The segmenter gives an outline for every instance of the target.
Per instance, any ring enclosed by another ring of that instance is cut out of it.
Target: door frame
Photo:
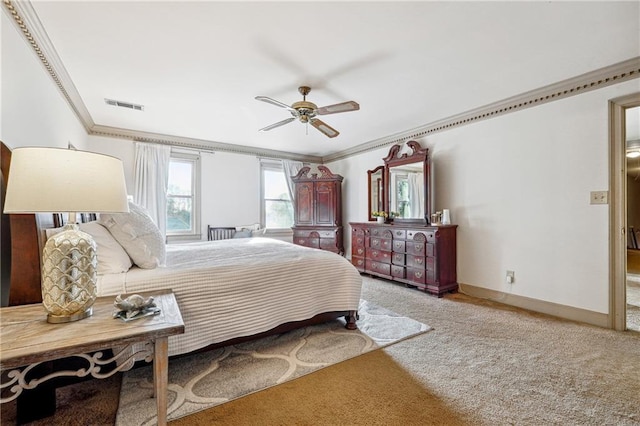
[[[626,138],[625,119],[626,109],[640,106],[640,92],[609,100],[609,135],[610,143],[609,151],[610,173],[610,202],[609,206],[610,220],[610,271],[609,324],[610,328],[620,331],[626,330],[626,290],[627,246],[627,229],[626,212],[627,208],[626,185]]]

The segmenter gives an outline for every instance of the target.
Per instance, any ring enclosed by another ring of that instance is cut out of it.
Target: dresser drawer
[[[420,242],[408,241],[407,240],[406,247],[406,252],[409,254],[424,256],[425,254],[425,244]]]
[[[429,271],[435,271],[436,267],[435,258],[431,257],[426,257],[426,269]]]
[[[310,238],[298,237],[294,237],[294,240],[295,244],[307,247],[316,248],[320,248],[320,238]]]
[[[409,267],[424,270],[426,265],[425,257],[424,256],[420,256],[408,255],[407,257],[407,261],[406,265]]]
[[[386,229],[385,228],[373,227],[371,228],[370,229],[370,235],[373,237],[381,237],[385,236],[385,233],[388,233]]]
[[[437,275],[435,271],[428,271],[430,270],[426,271],[426,283],[429,284],[437,284]]]
[[[320,238],[320,242],[319,244],[321,249],[333,251],[337,251],[337,243],[335,238]]]
[[[390,239],[385,239],[377,237],[371,237],[370,240],[370,247],[374,249],[378,249],[391,251],[392,247],[392,240]]]
[[[425,247],[426,252],[425,250],[426,256],[436,257],[436,249],[435,244],[427,243]]]
[[[356,256],[363,257],[365,256],[365,248],[361,246],[352,246],[352,256]]]
[[[415,240],[419,241],[426,240],[426,242],[435,242],[435,230],[407,230],[407,240]]]
[[[391,265],[389,264],[374,261],[370,260],[366,260],[366,270],[369,271],[385,275],[390,276],[390,269]]]
[[[365,267],[365,259],[361,257],[358,257],[352,256],[351,262],[354,266],[354,267],[360,271],[364,271]]]
[[[360,234],[362,235],[354,235],[352,239],[352,247],[364,247],[365,245],[365,238],[364,234]]]
[[[393,254],[392,252],[392,262],[393,264],[405,266],[406,264],[406,255],[403,253],[398,253],[394,252]]]
[[[395,265],[391,265],[391,274],[393,277],[400,278],[405,278],[405,274],[406,268],[403,266]]]
[[[402,240],[395,240],[394,238],[393,243],[393,251],[396,252],[405,252],[405,248],[406,242]]]
[[[402,239],[402,240],[406,239],[406,230],[398,229],[396,229],[392,231],[393,237],[395,239]]]
[[[297,228],[294,232],[294,237],[301,237],[312,238],[316,237],[323,238],[335,238],[337,234],[337,231],[333,229],[329,230],[321,230],[317,229],[313,230],[303,229],[301,230]]]
[[[407,273],[406,279],[410,280],[410,281],[421,284],[425,284],[426,283],[426,279],[427,273],[424,269],[406,268],[406,275]]]
[[[366,255],[367,259],[368,259],[384,263],[391,263],[391,252],[381,250],[377,250],[373,249],[374,250],[368,250],[366,251],[367,257]]]

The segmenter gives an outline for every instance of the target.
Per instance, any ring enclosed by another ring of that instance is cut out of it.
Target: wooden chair
[[[213,227],[208,224],[207,230],[208,240],[210,241],[228,239],[232,239],[236,232],[236,227]]]

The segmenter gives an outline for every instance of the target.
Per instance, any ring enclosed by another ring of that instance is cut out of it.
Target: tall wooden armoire
[[[334,174],[325,166],[317,166],[321,176],[313,172],[309,177],[310,167],[303,167],[297,175],[292,177],[295,187],[293,239],[294,244],[331,251],[343,255],[344,255],[341,198],[341,192],[342,176]]]

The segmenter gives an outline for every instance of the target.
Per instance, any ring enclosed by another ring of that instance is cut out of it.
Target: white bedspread
[[[246,336],[269,330],[283,323],[308,319],[319,313],[334,311],[357,310],[359,301],[362,280],[358,272],[347,259],[330,252],[307,248],[268,238],[245,238],[167,246],[167,266],[149,270],[134,267],[128,273],[99,276],[98,287],[99,295],[116,295],[120,293],[133,293],[171,287],[175,293],[185,324],[185,334],[169,337],[169,355],[181,354],[236,337]]]

